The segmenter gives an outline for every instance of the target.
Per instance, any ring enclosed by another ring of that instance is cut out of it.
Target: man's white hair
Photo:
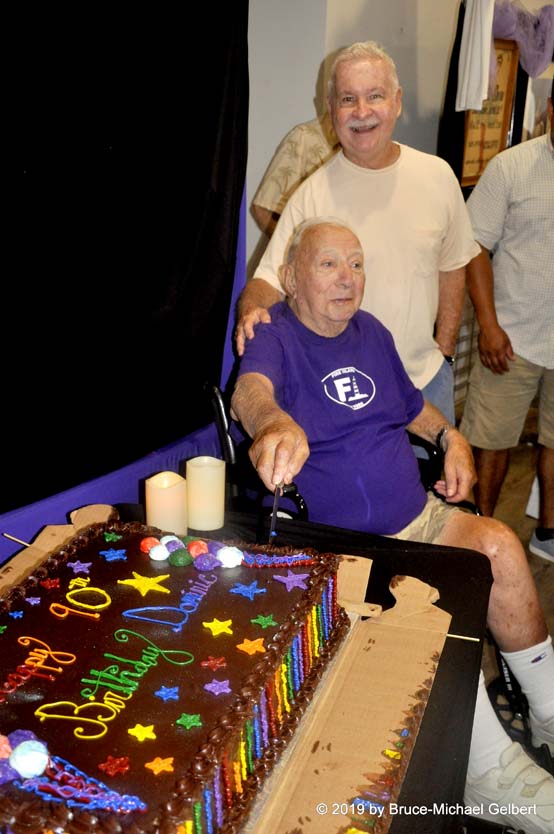
[[[328,95],[331,100],[334,98],[336,91],[336,80],[337,68],[340,63],[356,60],[363,59],[370,61],[383,61],[388,68],[393,86],[393,94],[399,89],[399,81],[396,66],[392,58],[379,43],[370,40],[363,42],[356,42],[338,52],[333,61],[330,71],[328,82]]]
[[[357,240],[358,237],[351,227],[339,218],[332,216],[316,216],[305,220],[295,228],[287,246],[284,263],[291,264],[294,260],[297,252],[307,231],[318,226],[330,226],[345,229],[353,235]]]

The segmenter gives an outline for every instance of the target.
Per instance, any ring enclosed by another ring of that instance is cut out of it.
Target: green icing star
[[[188,730],[194,727],[202,727],[202,722],[199,714],[192,714],[182,713],[179,719],[177,719],[175,723],[183,727]]]
[[[119,540],[123,537],[122,536],[114,532],[105,531],[104,533],[104,537],[106,542],[114,542]]]
[[[7,627],[6,625],[2,625],[1,627],[0,625],[0,634],[3,634],[5,630],[6,632]]]
[[[278,624],[274,620],[271,614],[266,616],[259,614],[257,617],[251,620],[252,623],[259,624],[263,629],[267,628],[271,626],[275,626]]]

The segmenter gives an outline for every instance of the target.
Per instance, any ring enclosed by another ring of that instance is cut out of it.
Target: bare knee
[[[530,574],[529,567],[526,555],[521,543],[512,529],[502,522],[487,517],[475,517],[475,527],[479,542],[479,546],[473,547],[484,553],[489,559],[494,576],[498,579],[500,575],[513,578],[517,575]]]

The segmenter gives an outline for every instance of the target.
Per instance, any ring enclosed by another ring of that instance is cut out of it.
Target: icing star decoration
[[[119,757],[115,757],[108,755],[105,762],[98,764],[98,768],[112,777],[120,774],[124,774],[128,772],[130,768],[129,759],[127,756]]]
[[[274,620],[271,614],[266,616],[260,614],[255,618],[250,620],[252,623],[260,625],[264,629],[272,626],[276,626],[278,624]]]
[[[294,574],[288,569],[287,576],[273,575],[274,579],[285,584],[288,592],[295,588],[306,590],[307,588],[304,580],[308,578],[310,574]]]
[[[106,542],[114,542],[120,540],[123,536],[114,532],[106,531],[104,533],[104,538]]]
[[[134,727],[128,730],[129,735],[135,736],[140,743],[146,739],[156,739],[156,736],[154,732],[154,724],[146,726],[138,723]]]
[[[182,713],[179,719],[176,720],[176,724],[181,726],[188,730],[194,727],[202,727],[202,722],[199,714],[192,714]]]
[[[214,672],[221,668],[227,667],[227,665],[225,657],[214,657],[209,655],[207,660],[202,660],[200,663],[201,667],[210,668]]]
[[[216,636],[222,633],[232,635],[233,633],[231,627],[232,623],[231,619],[224,621],[219,621],[216,617],[210,622],[203,622],[202,625],[207,628],[212,632],[212,636]]]
[[[254,580],[250,585],[246,585],[241,583],[238,583],[230,589],[230,593],[242,595],[253,601],[256,594],[266,593],[266,588],[258,588],[257,580]]]
[[[88,574],[91,566],[93,562],[85,563],[82,562],[78,560],[74,562],[68,562],[67,566],[73,570],[74,574],[80,573],[84,573]]]
[[[263,653],[266,651],[263,645],[264,638],[260,637],[253,641],[246,638],[244,640],[241,644],[237,644],[237,648],[242,651],[249,654],[249,655],[253,655],[258,652]]]
[[[178,701],[179,697],[179,690],[178,686],[172,687],[161,686],[154,694],[165,702],[172,700]]]
[[[101,555],[105,558],[106,562],[122,561],[126,561],[126,549],[119,549],[111,548],[107,550],[99,551],[100,555]]]
[[[204,689],[211,692],[215,695],[226,694],[231,692],[228,679],[221,681],[219,681],[214,678],[210,683],[204,685]]]
[[[151,762],[145,763],[145,768],[149,768],[156,775],[162,772],[173,772],[174,768],[173,767],[174,757],[170,757],[163,759],[158,756],[153,760]]]
[[[170,593],[169,589],[162,587],[159,583],[170,577],[170,574],[163,575],[156,577],[144,577],[134,571],[132,571],[134,579],[118,580],[118,584],[122,584],[129,585],[136,588],[144,598],[149,591],[157,591],[165,593]]]

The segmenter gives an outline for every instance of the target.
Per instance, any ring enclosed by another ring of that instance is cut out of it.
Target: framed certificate
[[[495,91],[492,96],[484,101],[482,111],[470,110],[466,111],[463,161],[461,183],[462,187],[475,185],[490,159],[510,145],[509,137],[513,116],[515,88],[519,58],[519,50],[515,41],[500,39],[495,39],[494,44],[497,63],[497,73]]]

